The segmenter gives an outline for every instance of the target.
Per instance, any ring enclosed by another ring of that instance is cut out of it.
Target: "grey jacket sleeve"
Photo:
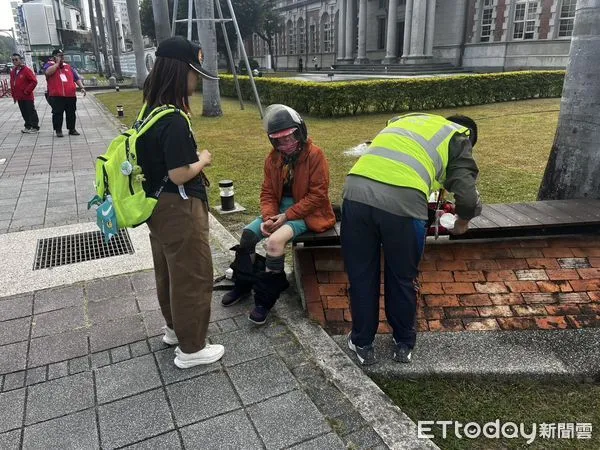
[[[446,173],[446,179],[444,183],[444,188],[454,194],[456,213],[462,219],[469,220],[476,216],[480,215],[482,207],[479,193],[476,187],[476,183],[479,171],[478,167],[472,155],[472,147],[468,138],[462,135],[456,134],[451,140],[449,144],[449,158]]]

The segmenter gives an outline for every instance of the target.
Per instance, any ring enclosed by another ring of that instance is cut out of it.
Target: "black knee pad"
[[[284,269],[285,257],[284,255],[276,257],[267,254],[266,259],[266,267],[269,271],[276,272],[283,272]]]
[[[256,246],[260,239],[255,233],[248,229],[244,229],[241,236],[240,241],[240,247],[250,253],[254,253]]]

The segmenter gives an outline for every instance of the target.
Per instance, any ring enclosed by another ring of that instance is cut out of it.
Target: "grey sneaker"
[[[396,343],[394,340],[394,350],[392,358],[395,361],[403,363],[411,363],[412,351],[406,344],[402,343]]]
[[[352,342],[351,337],[351,333],[349,333],[347,340],[349,349],[355,352],[359,361],[363,365],[370,365],[376,363],[375,353],[373,345],[369,345],[362,347],[357,346]]]

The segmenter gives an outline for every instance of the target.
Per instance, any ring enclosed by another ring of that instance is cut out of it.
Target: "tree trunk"
[[[98,28],[100,36],[101,46],[102,52],[104,57],[104,61],[106,74],[109,78],[112,74],[110,64],[108,57],[107,45],[104,26],[104,22],[100,0],[95,0],[97,18],[98,22]]]
[[[271,58],[271,68],[275,71],[277,70],[275,58],[273,50],[273,37],[269,35],[269,39],[267,40],[268,52],[269,56],[267,56]]]
[[[157,44],[170,37],[171,33],[169,18],[169,11],[168,7],[167,0],[152,0],[152,6],[154,19],[155,29],[156,38]]]
[[[202,19],[212,19],[210,20],[201,20],[197,22],[198,34],[204,55],[203,67],[208,71],[213,73],[217,73],[217,54],[216,29],[214,20],[214,5],[213,0],[195,0],[197,18]],[[203,116],[222,116],[222,113],[218,80],[210,80],[202,79],[203,101]]]
[[[539,200],[556,199],[600,198],[600,79],[597,72],[600,65],[600,0],[578,0],[577,4],[568,65],[563,90],[558,125],[553,145],[538,195]]]
[[[112,58],[116,76],[118,79],[122,79],[122,74],[120,60],[120,51],[115,17],[114,12],[114,5],[113,0],[106,0],[106,14],[112,49]]]
[[[96,65],[99,76],[103,74],[102,63],[100,55],[99,46],[97,35],[96,20],[93,4],[93,0],[88,0],[88,5],[90,20],[90,24],[94,54],[96,61]]]
[[[147,73],[145,63],[145,56],[141,25],[140,12],[137,0],[127,0],[127,10],[130,23],[136,62],[136,72],[137,76],[136,79],[138,88],[142,90]]]

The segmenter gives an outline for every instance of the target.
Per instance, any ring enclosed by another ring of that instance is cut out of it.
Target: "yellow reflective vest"
[[[449,121],[440,116],[421,113],[414,113],[401,116],[391,119],[383,130],[374,138],[367,151],[350,170],[349,174],[365,177],[385,184],[416,189],[424,193],[427,197],[441,186],[445,178],[448,161],[449,142],[455,133],[469,134],[468,128]]]

